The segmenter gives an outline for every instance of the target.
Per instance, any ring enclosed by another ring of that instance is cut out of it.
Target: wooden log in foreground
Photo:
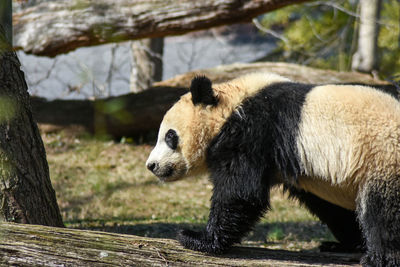
[[[32,106],[36,120],[41,124],[53,125],[45,128],[49,130],[55,129],[54,126],[65,127],[73,125],[78,125],[93,133],[105,133],[115,138],[119,138],[123,136],[130,136],[134,137],[145,136],[151,131],[157,131],[164,114],[187,90],[193,77],[200,74],[206,74],[214,83],[226,81],[247,73],[265,71],[273,72],[289,78],[294,81],[317,84],[330,83],[358,83],[386,87],[385,90],[392,90],[394,94],[398,93],[395,87],[379,80],[373,79],[370,75],[352,72],[341,72],[317,69],[288,63],[282,63],[264,62],[266,63],[236,64],[219,66],[214,68],[198,70],[179,75],[171,79],[157,83],[154,87],[137,94],[128,94],[96,101],[86,100],[63,100],[47,101],[43,99],[32,98]]]
[[[358,266],[359,254],[320,253],[314,252],[296,252],[245,247],[235,247],[227,254],[220,256],[213,256],[184,249],[175,240],[140,237],[136,236],[93,231],[49,227],[34,225],[0,223],[0,266],[272,266],[276,267],[283,266]]]

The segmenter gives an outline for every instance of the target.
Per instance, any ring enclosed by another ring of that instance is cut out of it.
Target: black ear
[[[214,94],[211,81],[205,76],[195,76],[197,77],[193,78],[191,84],[190,89],[192,96],[192,101],[194,105],[200,104],[217,106],[216,105],[218,104],[218,99]]]

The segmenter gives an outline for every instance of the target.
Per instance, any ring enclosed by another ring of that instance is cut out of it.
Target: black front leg
[[[183,246],[193,250],[217,254],[223,253],[235,243],[239,243],[242,237],[247,234],[263,214],[267,207],[267,204],[263,207],[256,201],[248,199],[233,199],[230,201],[224,201],[224,203],[219,203],[219,201],[213,200],[208,223],[206,229],[200,232],[196,232],[189,230],[182,230],[178,235],[178,239]]]
[[[211,174],[210,178],[214,186],[209,218],[206,229],[200,232],[184,230],[179,233],[178,239],[183,246],[190,249],[215,254],[222,253],[229,249],[234,243],[238,243],[251,229],[269,207],[269,200],[270,188],[273,182],[272,178],[276,173],[275,162],[272,156],[276,154],[273,150],[272,141],[264,135],[270,128],[262,116],[256,115],[254,120],[249,117],[245,120],[240,116],[234,113],[208,147],[206,161]],[[252,112],[248,111],[245,115],[250,116]]]
[[[236,178],[232,177],[225,179],[220,177],[214,180],[214,187],[209,218],[206,229],[200,232],[196,232],[189,230],[183,230],[179,232],[178,239],[183,246],[193,250],[216,254],[224,253],[227,250],[235,243],[239,243],[244,236],[248,233],[264,213],[269,207],[269,189],[268,182],[260,177],[254,177],[248,176],[240,178]]]

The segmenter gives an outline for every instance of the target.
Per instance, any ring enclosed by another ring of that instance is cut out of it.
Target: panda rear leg
[[[366,241],[367,251],[366,255],[362,258],[361,262],[363,266],[375,266],[373,267],[385,266],[389,267],[400,266],[400,177],[396,177],[391,180],[373,180],[366,182],[359,194],[357,201],[358,206],[357,208],[358,216],[363,232]]]
[[[322,222],[326,224],[339,243],[333,242],[323,242],[320,248],[321,251],[342,252],[346,252],[359,251],[363,250],[363,240],[360,226],[357,220],[356,212],[342,208],[303,190],[292,187],[284,187],[289,193],[291,198],[295,198],[313,214],[319,218]]]

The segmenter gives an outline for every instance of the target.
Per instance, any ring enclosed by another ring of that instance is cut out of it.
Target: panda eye
[[[165,141],[170,148],[174,150],[176,149],[178,144],[179,138],[177,134],[174,130],[170,129],[166,134],[165,137]]]

